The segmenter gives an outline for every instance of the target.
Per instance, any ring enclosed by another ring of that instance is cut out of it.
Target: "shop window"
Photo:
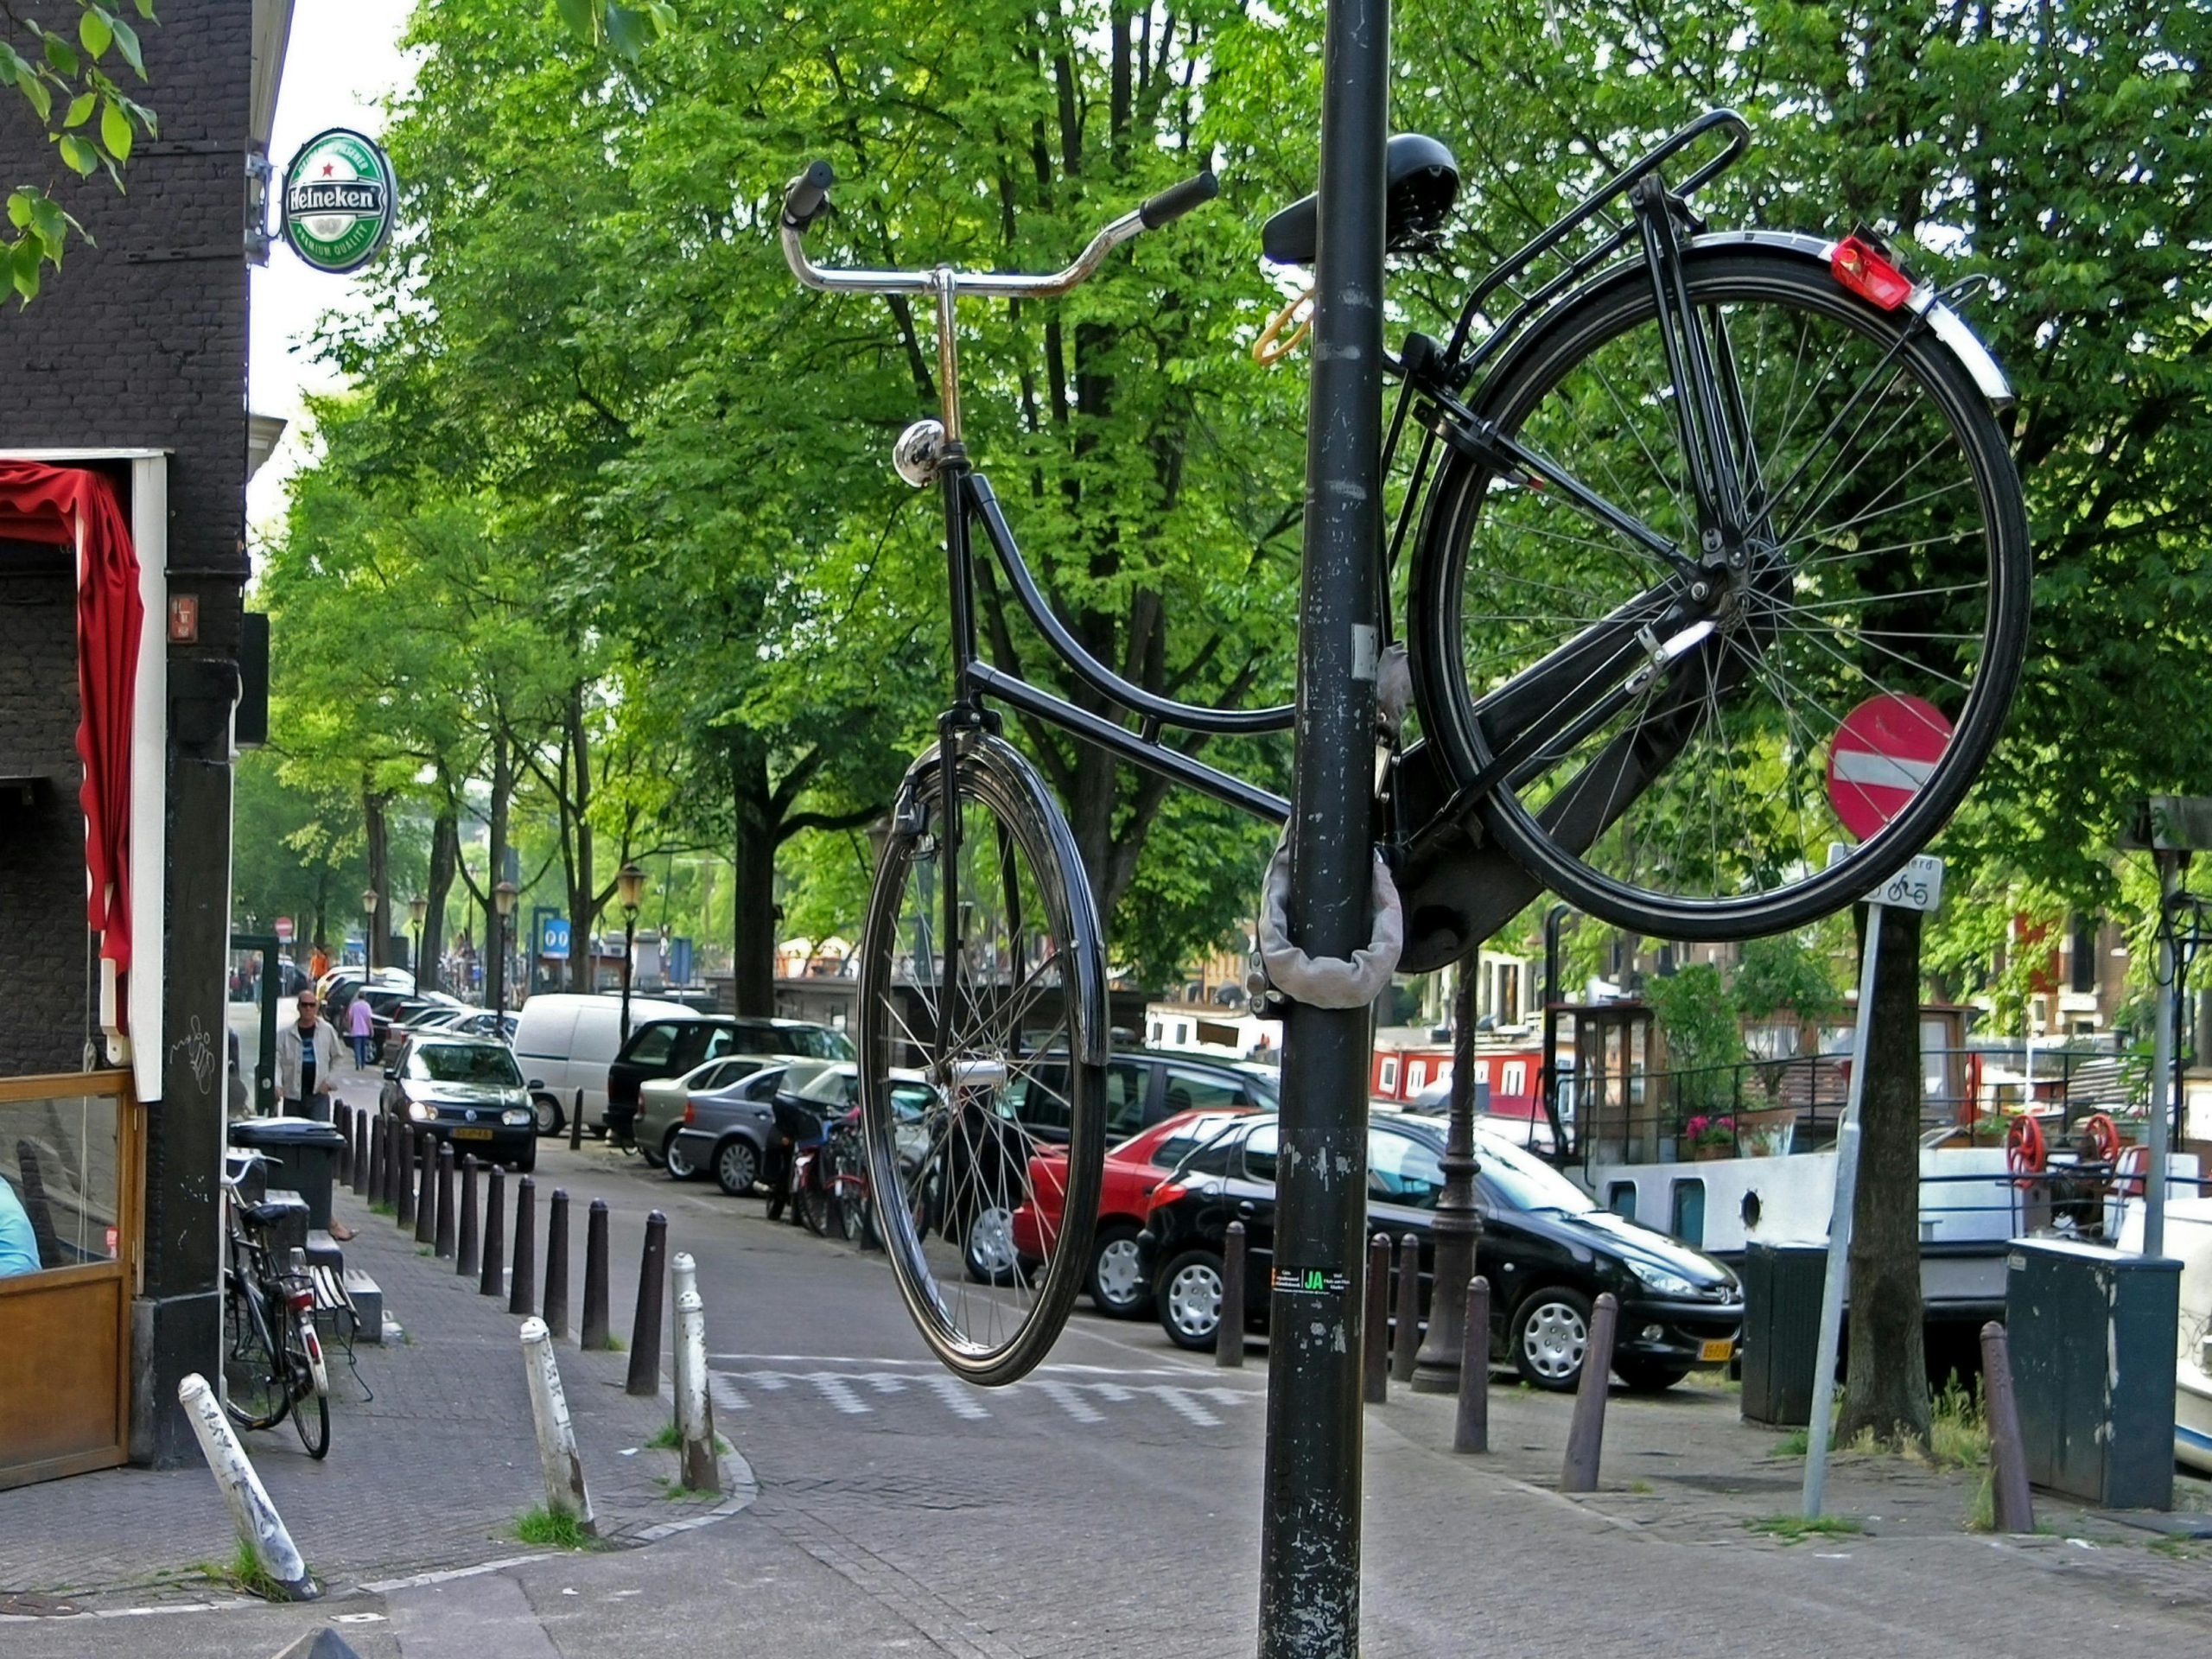
[[[118,1250],[120,1183],[118,1147],[118,1100],[112,1096],[69,1096],[0,1102],[0,1277],[113,1261]]]

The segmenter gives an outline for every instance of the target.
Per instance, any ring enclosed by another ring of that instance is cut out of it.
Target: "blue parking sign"
[[[566,918],[547,917],[541,919],[540,957],[555,960],[567,960],[570,954],[571,930],[569,921]]]

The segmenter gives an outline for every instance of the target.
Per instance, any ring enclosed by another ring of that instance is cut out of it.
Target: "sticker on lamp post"
[[[312,268],[335,275],[353,271],[374,259],[390,238],[396,214],[396,184],[388,158],[373,141],[351,130],[331,129],[311,139],[295,155],[284,175],[281,213],[283,234],[295,252]]]

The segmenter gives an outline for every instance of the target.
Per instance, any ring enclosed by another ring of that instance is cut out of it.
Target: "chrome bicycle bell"
[[[933,482],[941,464],[945,439],[944,427],[938,419],[929,418],[915,422],[903,432],[894,445],[892,465],[904,481],[918,489]]]

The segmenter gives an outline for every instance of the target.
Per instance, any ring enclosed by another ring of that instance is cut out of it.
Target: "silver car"
[[[694,1084],[686,1093],[681,1114],[661,1142],[670,1177],[685,1180],[710,1171],[725,1193],[741,1197],[750,1191],[766,1168],[777,1138],[772,1100],[785,1080],[785,1067],[774,1060],[735,1056],[697,1068],[684,1080]]]

